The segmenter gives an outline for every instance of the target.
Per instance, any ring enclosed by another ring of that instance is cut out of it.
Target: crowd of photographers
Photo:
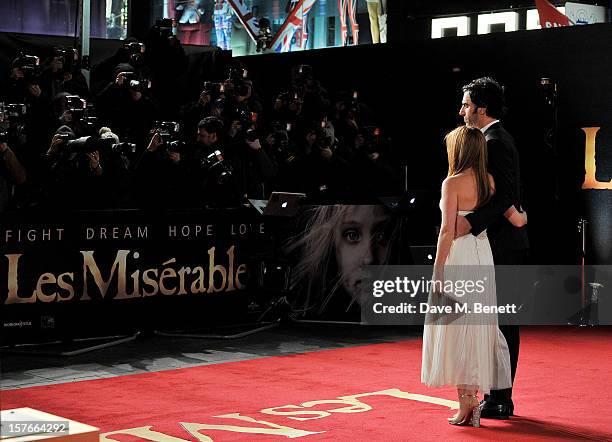
[[[390,155],[390,142],[382,133],[367,106],[360,102],[358,92],[328,93],[317,80],[310,66],[301,65],[293,67],[288,83],[275,91],[275,96],[260,96],[245,67],[235,61],[227,70],[227,79],[220,81],[203,81],[201,91],[191,102],[181,103],[173,92],[176,73],[187,66],[187,59],[178,39],[158,33],[161,37],[145,44],[128,39],[114,56],[94,67],[92,73],[103,86],[90,89],[81,72],[74,49],[59,48],[41,65],[37,56],[19,52],[12,63],[9,86],[0,99],[0,211],[29,208],[67,208],[71,209],[236,207],[245,204],[248,199],[267,199],[271,191],[304,192],[312,202],[346,201],[354,197],[398,193],[398,182]]]

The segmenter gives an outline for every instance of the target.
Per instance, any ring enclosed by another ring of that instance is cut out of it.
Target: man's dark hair
[[[472,102],[478,107],[482,107],[486,108],[486,113],[489,117],[496,118],[501,118],[505,112],[503,88],[492,77],[483,77],[472,81],[463,87],[463,92],[468,93]]]
[[[223,134],[223,127],[224,129],[223,122],[218,118],[213,116],[209,116],[201,120],[198,124],[198,129],[203,129],[210,134],[216,133],[219,139]]]

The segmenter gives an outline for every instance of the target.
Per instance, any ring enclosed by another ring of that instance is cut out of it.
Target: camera
[[[141,93],[147,91],[150,87],[150,82],[147,80],[137,79],[133,79],[129,81],[127,85],[130,90]]]
[[[287,103],[287,104],[294,103],[292,102],[300,103],[302,102],[302,98],[300,93],[296,90],[291,89],[293,90],[287,90],[280,92],[277,98],[277,99]]]
[[[178,140],[174,140],[166,144],[168,152],[177,152],[179,153],[185,149],[186,144],[184,141]]]
[[[125,155],[125,156],[132,155],[136,153],[136,144],[132,143],[124,142],[114,143],[107,145],[111,153]],[[112,141],[112,139],[106,139]],[[101,140],[104,141],[106,140]]]
[[[237,96],[247,96],[251,92],[252,86],[252,82],[248,78],[248,70],[239,66],[231,66],[228,71],[228,78],[227,80],[230,84],[231,91],[229,90],[226,92],[232,93]]]
[[[77,50],[73,48],[59,47],[53,47],[53,57],[62,63],[62,72],[72,72],[75,66],[75,62],[77,61]]]
[[[144,43],[138,42],[129,42],[131,43],[126,43],[123,45],[123,49],[129,53],[133,55],[144,54],[146,48]]]
[[[94,115],[95,113],[93,105],[86,103],[88,102],[77,95],[68,95],[66,98],[66,110],[70,112],[73,123],[81,123],[81,127],[87,133],[93,133],[97,127],[98,123],[98,118]]]
[[[96,151],[102,152],[106,151],[110,153],[127,155],[136,153],[136,144],[124,142],[117,143],[111,138],[102,138],[95,136],[86,136],[70,140],[70,134],[62,134],[61,137],[67,140],[66,145],[67,151],[71,153],[90,153]]]
[[[131,65],[135,67],[141,67],[144,63],[144,55],[146,47],[145,47],[144,43],[136,42],[131,42],[123,44],[123,49],[129,56],[129,61]]]
[[[150,133],[153,135],[156,133],[158,134],[164,144],[168,145],[173,142],[178,140],[181,129],[181,123],[174,121],[156,121],[153,128]]]
[[[257,113],[246,110],[242,110],[238,111],[237,118],[240,122],[242,124],[246,126],[247,125],[253,125],[257,122],[258,118],[258,114]]]
[[[98,142],[100,139],[93,136],[85,136],[74,139],[66,141],[66,148],[67,152],[72,153],[90,153],[99,150],[99,146]]]
[[[87,102],[78,95],[68,95],[65,97],[66,103],[66,109],[74,113],[78,111],[86,110],[87,106]]]
[[[231,168],[225,162],[222,152],[219,150],[214,151],[201,160],[200,166],[206,173],[208,179],[211,179],[219,185],[223,185],[227,183],[231,180],[232,174]]]
[[[21,119],[27,112],[27,106],[24,104],[8,104],[0,103],[0,122],[7,121],[17,121]]]
[[[179,153],[185,149],[186,143],[179,139],[182,128],[181,124],[179,122],[171,121],[157,121],[151,131],[152,135],[156,133],[158,134],[168,152],[179,152]]]
[[[24,104],[6,104],[0,101],[0,142],[19,141],[25,134],[25,128],[24,117],[27,112],[27,106]]]
[[[248,79],[248,70],[245,68],[238,66],[231,66],[228,70],[228,80],[235,82],[240,80],[244,80]]]
[[[313,71],[312,66],[304,64],[295,67],[293,73],[293,79],[295,83],[299,86],[303,85],[306,81],[313,78]]]
[[[225,92],[225,85],[222,83],[215,82],[205,81],[203,85],[203,92],[207,93],[207,94],[211,95],[211,98],[215,99]]]
[[[26,54],[20,51],[17,56],[13,61],[12,66],[14,68],[18,68],[23,74],[23,79],[29,81],[33,81],[37,79],[40,74],[40,61],[39,57]]]
[[[123,87],[124,87],[136,92],[144,92],[150,88],[150,81],[147,79],[138,75],[134,72],[121,72],[120,75],[124,76]]]
[[[382,132],[380,128],[375,126],[367,126],[359,133],[363,138],[363,142],[360,146],[356,146],[358,150],[363,152],[369,154],[376,152],[380,153],[384,147],[385,140],[383,137]]]
[[[202,93],[210,95],[211,100],[216,107],[222,109],[225,105],[225,84],[216,82],[204,81]]]
[[[248,128],[244,131],[245,139],[249,141],[254,141],[259,138],[257,127],[258,114],[244,109],[239,111],[238,110],[237,119],[243,128]]]

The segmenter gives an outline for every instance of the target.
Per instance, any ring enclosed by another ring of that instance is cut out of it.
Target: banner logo
[[[612,190],[612,180],[609,182],[601,182],[596,179],[596,162],[595,158],[596,150],[596,140],[597,134],[601,127],[588,127],[586,128],[581,128],[584,132],[586,136],[585,147],[585,179],[582,186],[582,189],[607,189]]]

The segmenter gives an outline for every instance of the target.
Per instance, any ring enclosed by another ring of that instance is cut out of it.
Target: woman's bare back
[[[460,173],[454,176],[454,185],[457,192],[458,205],[457,206],[458,211],[468,211],[475,210],[478,204],[478,192],[475,177],[475,175],[471,169],[470,170]],[[489,173],[488,175],[492,190],[494,193],[494,181],[492,176]]]

